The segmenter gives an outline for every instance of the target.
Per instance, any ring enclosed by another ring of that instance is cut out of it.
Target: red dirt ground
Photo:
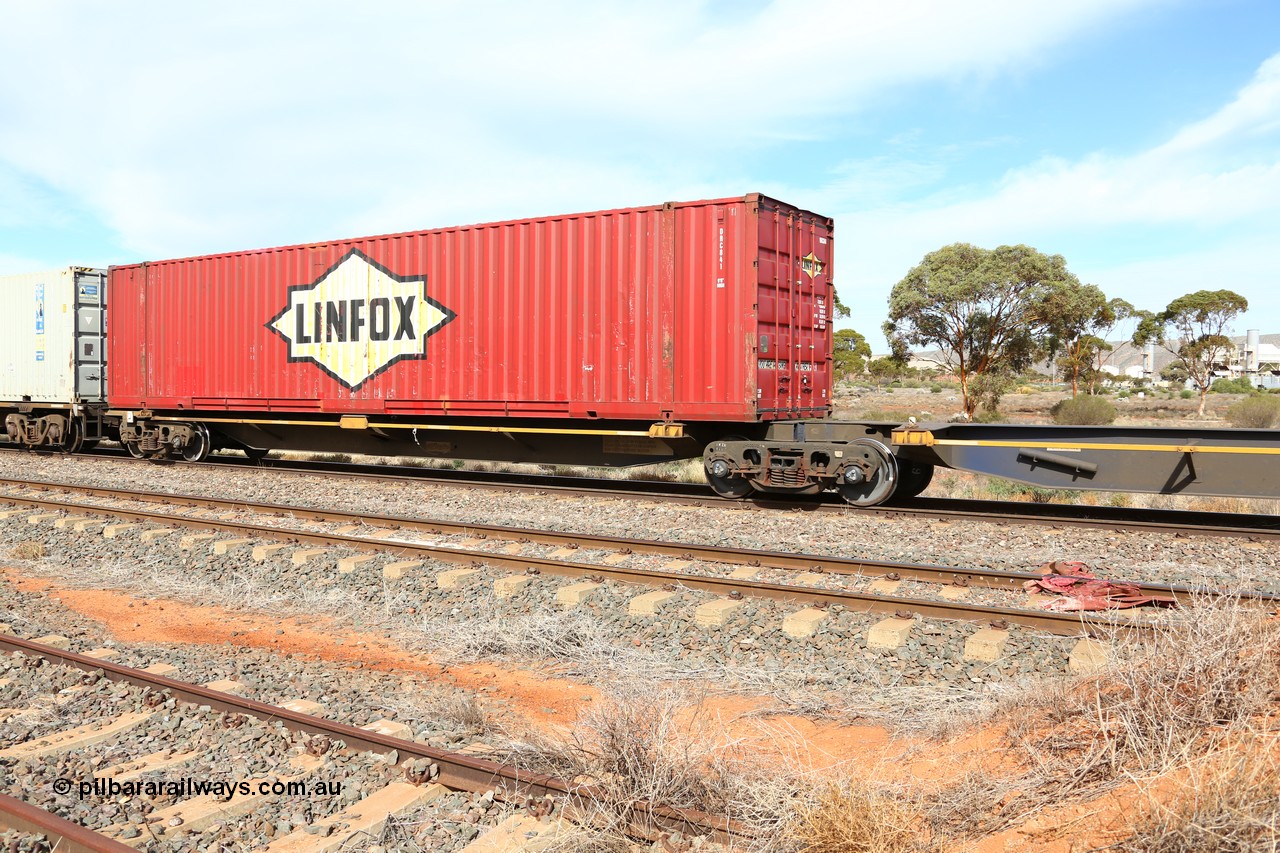
[[[138,597],[117,591],[68,588],[53,578],[33,576],[11,566],[0,571],[20,591],[42,594],[102,624],[118,641],[251,647],[343,664],[362,663],[364,668],[446,681],[504,703],[511,712],[537,727],[554,728],[572,724],[581,709],[600,695],[594,687],[529,671],[480,664],[442,667],[427,656],[406,650],[377,635],[357,633],[320,618],[290,618]],[[724,722],[727,736],[750,741],[752,750],[806,763],[817,770],[843,763],[845,771],[867,779],[944,783],[976,768],[986,773],[1014,771],[994,732],[979,731],[944,744],[892,737],[883,727],[840,725],[791,716],[761,716],[758,712],[771,704],[768,698],[721,696],[706,699],[699,710]],[[1029,816],[1020,826],[957,849],[956,853],[1010,853],[1016,851],[1071,853],[1112,842],[1120,820],[1133,805],[1134,791],[1124,788],[1086,804],[1075,804]]]

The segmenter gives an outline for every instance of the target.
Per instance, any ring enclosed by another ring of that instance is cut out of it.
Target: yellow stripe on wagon
[[[1052,451],[1074,451],[1083,450],[1237,454],[1248,455],[1280,455],[1280,447],[1246,447],[1178,444],[1162,445],[1110,442],[1047,442],[977,439],[938,439],[930,430],[895,430],[892,435],[893,444],[904,446],[953,446],[1006,447],[1020,449],[1040,449]]]

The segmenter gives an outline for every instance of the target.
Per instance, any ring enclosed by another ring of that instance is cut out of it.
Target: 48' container
[[[359,417],[382,422],[464,423],[607,422],[611,424],[740,423],[827,416],[831,404],[832,220],[754,193],[744,197],[538,218],[111,267],[109,283],[112,308],[109,364],[110,407],[128,417],[235,414],[210,423],[301,420],[318,425],[363,425]]]

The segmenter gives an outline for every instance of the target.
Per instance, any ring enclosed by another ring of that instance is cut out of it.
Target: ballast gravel
[[[696,605],[716,598],[707,592],[681,587],[651,615],[629,613],[631,600],[650,589],[607,581],[572,611],[557,606],[557,592],[572,581],[546,576],[532,577],[509,597],[495,594],[494,581],[509,574],[480,565],[453,588],[440,588],[435,575],[458,567],[429,560],[396,582],[383,578],[380,566],[398,559],[393,553],[378,556],[343,574],[336,567],[347,552],[333,548],[300,567],[292,564],[284,551],[258,564],[241,551],[215,556],[206,541],[197,549],[180,549],[176,535],[145,543],[137,536],[105,540],[44,525],[28,525],[22,518],[0,522],[0,555],[23,543],[39,545],[45,555],[31,568],[75,585],[119,588],[199,603],[219,603],[282,614],[333,616],[357,630],[377,633],[444,660],[466,661],[490,658],[551,661],[558,672],[604,683],[620,678],[693,679],[748,693],[770,693],[799,705],[813,705],[797,695],[844,695],[906,685],[963,686],[1064,672],[1074,639],[1041,634],[1015,626],[1009,630],[1009,648],[1018,650],[993,663],[963,660],[965,640],[981,626],[921,619],[901,648],[872,648],[868,642],[871,627],[882,619],[833,605],[812,636],[792,637],[783,630],[783,621],[798,605],[749,598],[741,601],[720,626],[698,625]],[[86,650],[97,640],[72,636],[73,650]]]
[[[243,815],[190,831],[178,820],[154,823],[151,814],[188,797],[169,793],[131,798],[79,787],[106,768],[161,752],[197,753],[183,764],[139,776],[143,782],[234,782],[254,780],[286,781],[295,774],[288,761],[307,752],[313,737],[286,729],[283,725],[227,715],[171,699],[150,703],[143,689],[19,654],[0,658],[0,707],[19,711],[0,715],[0,744],[19,744],[88,724],[98,724],[131,712],[153,712],[144,724],[69,752],[0,763],[0,790],[97,831],[117,825],[124,840],[149,835],[142,849],[161,851],[200,849],[253,849],[342,810],[391,782],[406,778],[396,756],[328,749],[322,768],[295,778],[308,782],[309,795],[267,794]],[[199,647],[159,649],[163,661],[178,665],[185,680],[200,682],[206,676],[233,676],[247,685],[253,698],[275,702],[304,693],[327,703],[324,715],[359,725],[365,717],[392,717],[412,725],[418,739],[452,749],[475,740],[476,733],[435,714],[425,718],[387,705],[378,698],[404,688],[375,673],[352,673],[334,665],[278,659],[249,649],[226,653]],[[384,851],[457,850],[513,812],[511,807],[486,794],[453,792],[391,822],[380,838]],[[42,631],[56,622],[77,636],[94,629],[91,623],[66,628],[77,617],[53,602],[17,600],[9,584],[0,584],[0,615],[18,608],[51,621],[29,626]],[[139,667],[155,661],[144,646],[121,646],[121,662]],[[59,778],[74,783],[69,792],[59,792],[54,784]],[[323,780],[330,792],[317,794],[315,785]],[[418,707],[427,708],[430,696],[417,697]]]
[[[632,598],[648,589],[606,581],[573,610],[559,606],[556,593],[572,581],[536,575],[508,596],[496,594],[493,581],[510,575],[480,564],[453,589],[440,588],[436,575],[460,566],[431,561],[393,581],[383,577],[382,566],[399,559],[393,548],[345,574],[337,570],[343,549],[330,549],[300,567],[291,563],[288,548],[258,563],[243,549],[216,556],[207,542],[182,550],[176,534],[145,543],[135,534],[113,538],[28,523],[20,517],[0,522],[0,560],[24,573],[55,577],[68,586],[119,589],[141,596],[244,609],[281,616],[324,615],[338,626],[382,636],[446,662],[497,659],[536,664],[547,672],[599,683],[670,680],[775,697],[780,707],[802,713],[863,712],[898,688],[935,689],[954,695],[1064,672],[1074,640],[1011,627],[1004,653],[993,663],[964,659],[964,645],[978,625],[916,619],[905,644],[895,649],[872,648],[869,629],[882,618],[832,606],[812,636],[790,637],[781,626],[796,605],[745,599],[717,626],[698,625],[694,610],[712,595],[682,586],[650,616],[627,612]],[[413,517],[883,560],[1025,570],[1059,558],[1106,566],[1111,577],[1275,590],[1276,554],[1252,543],[1076,529],[1060,531],[974,522],[908,523],[867,516],[758,511],[477,490],[432,484],[378,483],[258,470],[230,471],[140,465],[106,460],[0,454],[0,475]],[[466,714],[452,718],[440,709],[475,701],[456,691],[361,668],[359,647],[352,643],[349,667],[251,648],[114,643],[100,625],[39,593],[24,593],[0,581],[0,619],[21,635],[66,634],[74,652],[115,645],[121,663],[142,667],[160,660],[178,667],[177,677],[196,683],[230,677],[246,685],[246,695],[272,704],[299,697],[323,703],[322,715],[359,725],[384,717],[408,723],[418,740],[451,749],[483,737]],[[505,807],[472,795],[451,794],[388,824],[376,850],[457,850],[506,814]],[[55,807],[66,816],[95,827],[122,814],[97,814],[73,797],[60,801],[38,784],[61,772],[91,772],[92,765],[155,751],[174,731],[163,730],[65,757],[0,768],[0,788]],[[118,713],[135,701],[127,689],[90,681],[50,713],[0,723],[1,741],[64,729],[72,718]],[[262,723],[245,730],[248,742],[216,743],[213,718],[174,709],[172,716],[206,734],[207,767],[238,760],[234,749],[271,745],[278,760],[299,747],[291,735]],[[315,817],[277,804],[255,810],[243,826],[216,828],[248,846],[264,844]],[[373,755],[334,766],[367,794],[391,768]],[[189,849],[194,840],[179,827],[163,829],[147,850]],[[8,706],[41,670],[25,670],[0,692],[0,707]],[[45,692],[67,690],[50,681]]]
[[[907,562],[1029,571],[1051,560],[1077,560],[1103,569],[1109,578],[1187,585],[1200,585],[1280,592],[1280,551],[1265,544],[1232,539],[1077,528],[1055,530],[1034,526],[962,521],[907,521],[867,515],[755,510],[710,506],[699,508],[642,501],[547,495],[525,490],[506,493],[431,483],[382,482],[258,469],[233,470],[139,464],[99,457],[69,457],[0,453],[0,476],[118,487],[463,522],[520,526],[581,533]]]

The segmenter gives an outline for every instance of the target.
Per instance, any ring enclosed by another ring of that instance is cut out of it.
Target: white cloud
[[[49,3],[10,4],[0,42],[0,160],[93,208],[132,252],[164,255],[332,236],[332,229],[362,232],[662,200],[689,188],[724,192],[703,176],[722,173],[726,157],[789,139],[822,136],[824,122],[855,113],[902,85],[919,81],[978,79],[1043,62],[1053,48],[1151,0],[1088,0],[1049,4],[1010,0],[892,3],[838,0],[775,0],[750,13],[731,4],[580,2],[428,4],[414,2],[158,4],[128,0],[111,4]],[[76,46],[51,63],[50,45]]]
[[[70,263],[64,264],[46,259],[41,259],[6,253],[0,253],[0,274],[38,272],[55,269],[65,265],[70,267]]]
[[[1107,282],[1108,294],[1121,296],[1140,306],[1153,310],[1161,310],[1177,296],[1198,290],[1229,289],[1247,297],[1250,311],[1234,325],[1237,334],[1247,328],[1261,327],[1267,333],[1280,332],[1280,275],[1274,261],[1274,239],[1267,235],[1228,240],[1221,244],[1186,252],[1177,252],[1165,257],[1094,267],[1082,267],[1079,274],[1091,281]]]

